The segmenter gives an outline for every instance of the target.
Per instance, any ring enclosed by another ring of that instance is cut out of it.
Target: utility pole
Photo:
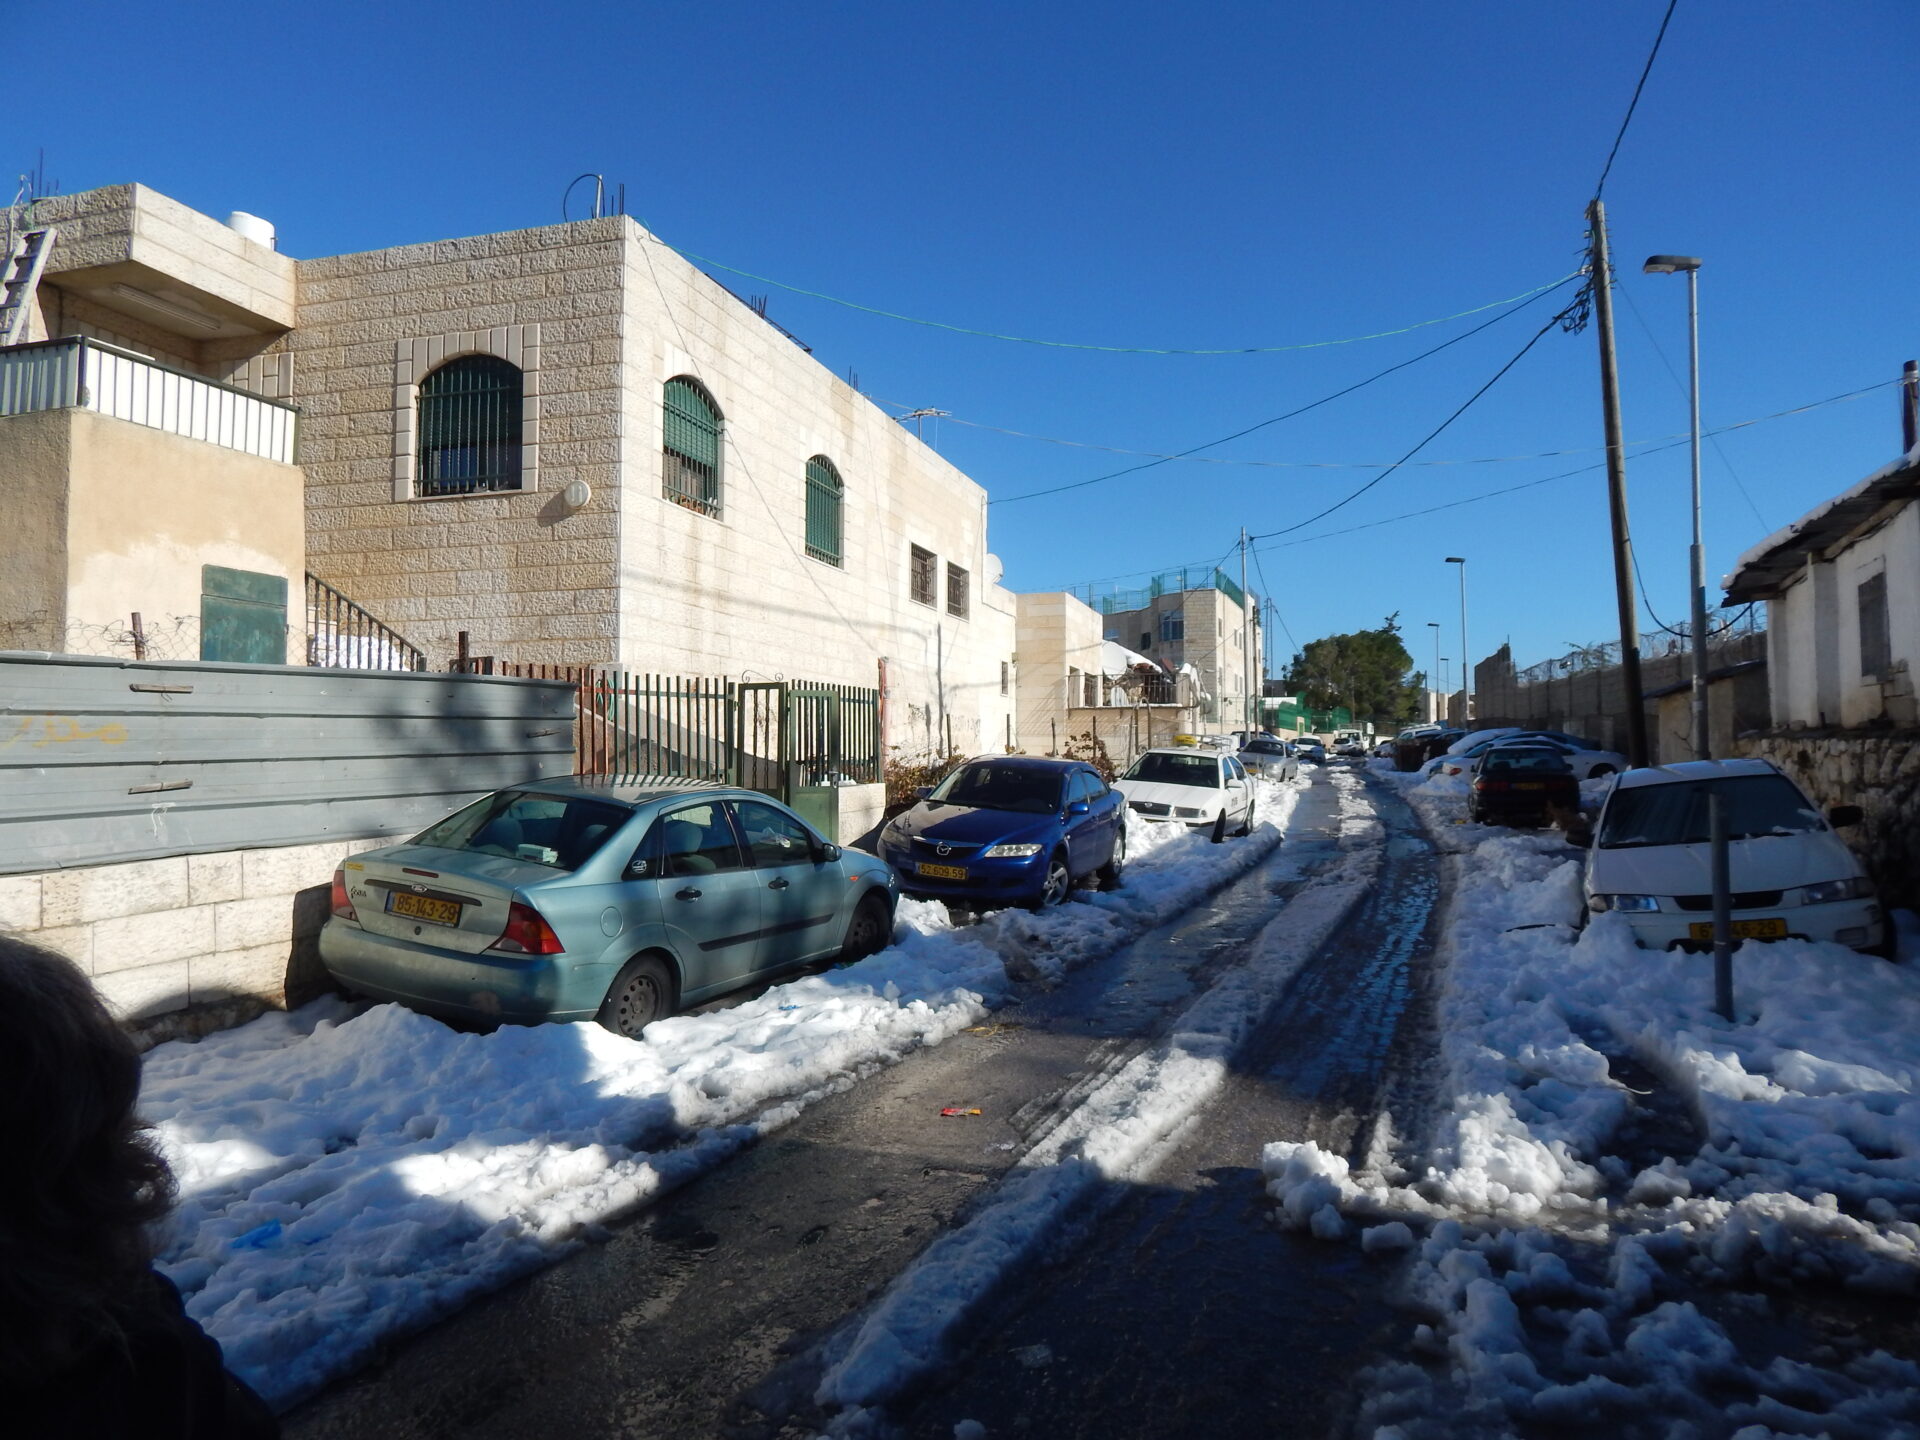
[[[1247,533],[1243,525],[1240,532],[1240,583],[1242,618],[1241,635],[1243,654],[1243,684],[1245,688],[1243,728],[1250,731],[1256,728],[1254,703],[1252,697],[1252,636],[1251,613],[1248,601],[1246,565]]]
[[[1596,197],[1586,210],[1590,229],[1590,273],[1600,350],[1602,392],[1614,564],[1621,639],[1621,659],[1628,727],[1627,757],[1630,767],[1644,767],[1650,763],[1645,718],[1624,469],[1624,456],[1611,299],[1611,275],[1603,203]]]

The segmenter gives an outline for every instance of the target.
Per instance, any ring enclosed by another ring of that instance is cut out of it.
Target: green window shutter
[[[419,390],[416,495],[428,496],[521,489],[523,378],[520,370],[502,358],[468,354],[439,367],[422,381]]]
[[[835,566],[843,564],[843,520],[842,515],[844,487],[836,468],[823,456],[814,456],[806,464],[805,540],[807,555]]]
[[[720,414],[700,386],[690,380],[678,377],[665,384],[663,399],[664,496],[705,514],[718,515],[720,508]]]
[[[203,565],[200,629],[200,656],[201,660],[265,664],[286,664],[288,581],[282,576]]]

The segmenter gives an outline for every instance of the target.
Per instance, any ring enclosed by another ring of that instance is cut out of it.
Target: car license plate
[[[1787,924],[1782,917],[1731,921],[1730,936],[1734,939],[1773,939],[1786,938],[1788,934]],[[1695,941],[1710,943],[1713,939],[1713,924],[1709,921],[1690,923],[1690,938]]]
[[[964,867],[923,862],[918,862],[917,873],[926,877],[954,880],[965,880],[969,874]]]
[[[457,927],[460,921],[461,903],[396,892],[389,892],[387,907],[390,913],[442,926]]]

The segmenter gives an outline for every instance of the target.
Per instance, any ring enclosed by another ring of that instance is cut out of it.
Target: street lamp
[[[1435,669],[1430,679],[1429,690],[1435,690],[1436,695],[1446,693],[1435,688],[1440,686],[1440,659],[1441,627],[1439,622],[1425,622],[1434,632]],[[1434,713],[1430,718],[1437,721],[1441,718],[1438,712],[1438,704],[1436,700]]]
[[[1450,556],[1445,558],[1445,563],[1459,565],[1461,605],[1463,718],[1470,729],[1473,716],[1473,708],[1471,688],[1471,674],[1470,649],[1467,638],[1467,607],[1465,574],[1466,558]]]
[[[1693,523],[1690,569],[1693,667],[1691,702],[1693,751],[1696,759],[1710,759],[1708,700],[1705,578],[1702,527],[1700,447],[1701,434],[1699,382],[1697,303],[1697,277],[1702,261],[1696,257],[1669,255],[1650,256],[1643,265],[1644,274],[1686,273],[1688,283],[1692,509]]]

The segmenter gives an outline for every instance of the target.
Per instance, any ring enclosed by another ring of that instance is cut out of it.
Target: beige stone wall
[[[621,518],[622,663],[641,669],[794,676],[872,686],[879,657],[889,660],[889,742],[908,751],[940,747],[950,728],[955,749],[970,752],[1003,748],[1013,697],[1000,695],[1000,665],[1014,653],[1012,598],[990,580],[984,491],[740,301],[630,222],[627,232]],[[722,513],[716,518],[695,513],[663,498],[661,386],[680,374],[697,379],[715,399],[725,419]],[[816,453],[831,460],[845,483],[843,561],[837,567],[806,555],[804,465]],[[938,604],[918,605],[909,596],[909,554],[915,544],[939,557]],[[947,564],[969,572],[971,598],[965,618],[947,613]]]
[[[305,1003],[327,986],[314,947],[328,913],[328,889],[334,869],[347,856],[392,842],[385,837],[217,853],[0,877],[0,929],[66,955],[86,970],[117,1015],[128,1021],[145,1021],[184,1010],[252,1000],[256,1007]]]
[[[301,608],[305,568],[303,481],[300,469],[83,410],[71,409],[0,418],[0,500],[8,521],[0,530],[0,602],[5,609],[0,641],[12,648],[47,648],[75,653],[130,654],[104,638],[125,628],[136,610],[156,637],[169,637],[155,658],[196,658],[203,564],[279,575],[289,582],[290,651],[297,657],[304,642]]]
[[[1077,728],[1068,715],[1069,702],[1083,700],[1083,695],[1068,696],[1069,676],[1101,673],[1104,617],[1075,597],[1063,592],[1017,595],[1018,711],[1016,745],[1028,754],[1053,754]]]
[[[452,659],[458,631],[470,631],[474,652],[519,660],[583,664],[616,659],[617,435],[620,423],[621,222],[609,219],[300,262],[300,325],[279,347],[292,356],[292,398],[302,411],[301,456],[308,478],[309,564],[316,573],[427,651],[435,669]],[[395,500],[396,436],[411,422],[412,392],[430,365],[413,363],[414,342],[440,341],[434,364],[462,350],[490,349],[492,332],[537,327],[537,469],[521,492]],[[594,495],[581,510],[567,507],[560,492],[575,479],[589,483]]]

